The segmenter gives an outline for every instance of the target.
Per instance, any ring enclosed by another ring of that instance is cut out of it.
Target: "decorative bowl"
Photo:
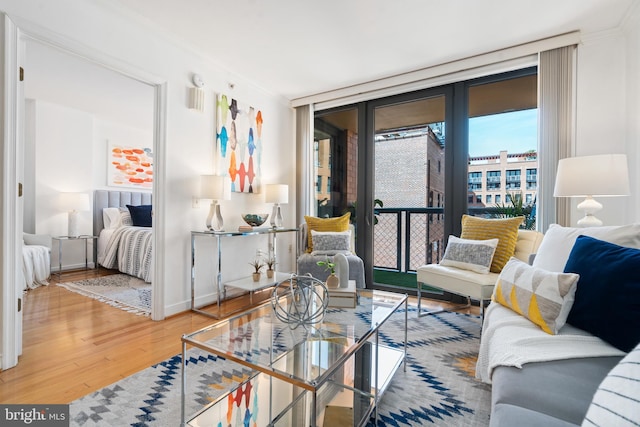
[[[251,226],[256,227],[260,226],[265,223],[269,215],[270,214],[242,214],[241,216],[246,223]]]

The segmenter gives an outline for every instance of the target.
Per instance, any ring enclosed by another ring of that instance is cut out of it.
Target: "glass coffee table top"
[[[406,295],[374,290],[359,290],[357,308],[327,308],[324,318],[321,322],[310,326],[300,326],[293,328],[288,324],[277,319],[269,301],[255,308],[226,320],[224,320],[183,337],[183,342],[202,349],[304,388],[312,390],[328,376],[333,368],[352,355],[406,300]],[[303,357],[313,369],[295,369],[299,364]],[[284,301],[285,306],[291,301]]]

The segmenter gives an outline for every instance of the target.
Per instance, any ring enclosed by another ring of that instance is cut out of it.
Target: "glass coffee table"
[[[356,308],[328,308],[322,321],[313,325],[293,327],[277,318],[269,301],[234,317],[224,320],[182,337],[182,425],[195,427],[225,425],[240,421],[254,425],[293,426],[308,426],[365,425],[372,416],[377,420],[377,405],[395,372],[405,360],[407,341],[407,295],[389,292],[363,289],[358,291]],[[195,414],[186,414],[187,371],[185,361],[188,346],[196,347],[249,368],[254,373],[240,384],[205,406]],[[404,305],[404,345],[399,347],[384,346],[379,340],[380,327]],[[280,307],[288,307],[295,298],[286,292],[279,297]]]

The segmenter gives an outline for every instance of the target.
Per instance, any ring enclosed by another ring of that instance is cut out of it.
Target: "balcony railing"
[[[394,272],[404,273],[415,272],[418,267],[427,264],[440,262],[444,253],[444,208],[432,208],[384,208],[376,209],[378,221],[374,228],[374,268]],[[481,215],[490,213],[496,209],[487,207],[475,208],[468,208],[470,215]]]

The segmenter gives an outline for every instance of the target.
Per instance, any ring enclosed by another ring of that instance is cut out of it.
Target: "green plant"
[[[268,270],[273,270],[276,264],[276,259],[272,257],[272,258],[267,259],[265,262],[265,264]]]
[[[523,197],[522,193],[517,193],[508,193],[507,195],[508,203],[495,204],[494,214],[491,216],[498,218],[504,218],[520,216],[524,216],[525,218],[520,228],[530,230],[535,228],[535,205],[525,205],[523,201]]]
[[[331,274],[335,274],[335,263],[331,262],[328,258],[326,260],[322,261],[317,261],[317,265],[320,266],[325,267],[325,271],[329,269]]]
[[[260,271],[265,265],[262,261],[261,259],[256,259],[251,262],[249,262],[249,266],[250,264],[254,269],[255,270],[254,273],[260,273]]]
[[[346,209],[344,213],[349,212],[351,213],[350,221],[352,224],[356,222],[356,217],[357,201],[353,201]],[[376,206],[383,208],[384,206],[383,202],[379,199],[376,198],[374,201],[374,225],[378,223],[378,211],[376,210]]]

